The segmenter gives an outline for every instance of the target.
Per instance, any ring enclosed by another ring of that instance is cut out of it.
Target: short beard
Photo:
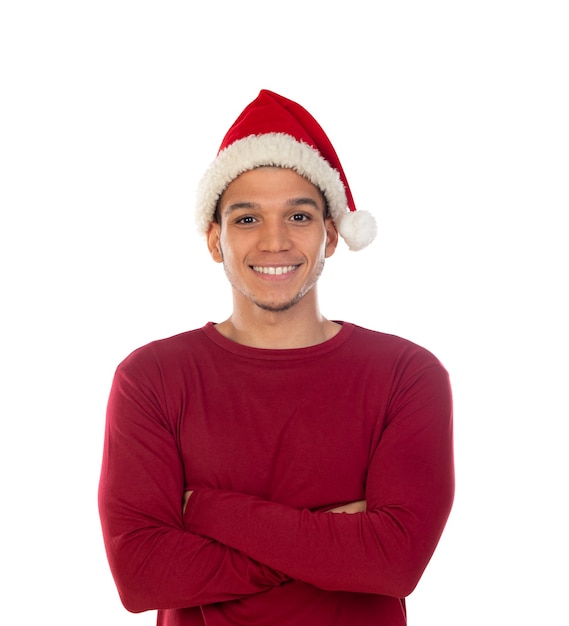
[[[325,261],[323,258],[322,260],[314,281],[309,288],[299,293],[290,301],[280,304],[274,304],[261,302],[254,299],[250,298],[253,303],[261,309],[270,312],[274,312],[276,313],[288,311],[300,301],[309,291],[315,287],[323,271],[325,265]],[[223,266],[226,276],[232,285],[231,276],[225,265],[223,251],[220,245],[219,251],[221,255]]]
[[[260,302],[253,300],[253,303],[261,309],[266,311],[273,312],[284,312],[290,309],[300,301],[305,294],[300,294],[292,300],[286,303],[278,305],[274,305]]]

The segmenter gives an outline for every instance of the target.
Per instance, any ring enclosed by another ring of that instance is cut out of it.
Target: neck
[[[217,330],[228,339],[247,346],[268,349],[288,349],[306,347],[324,342],[333,337],[341,329],[339,325],[323,317],[319,310],[317,302],[308,297],[306,303],[302,300],[288,310],[275,312],[262,309],[257,306],[240,307],[234,300],[234,311],[228,319],[216,326]]]

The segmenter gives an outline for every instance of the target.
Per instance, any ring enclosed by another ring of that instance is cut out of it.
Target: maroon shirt
[[[108,559],[123,603],[131,612],[159,608],[158,625],[364,625],[400,626],[406,624],[404,599],[416,586],[440,538],[452,504],[454,488],[451,395],[447,372],[430,352],[406,340],[346,323],[335,337],[319,345],[299,349],[265,350],[239,345],[221,336],[212,325],[150,344],[134,352],[118,368],[110,395],[99,501]],[[367,512],[349,515],[325,512],[336,505],[366,499]],[[195,490],[182,516],[182,496],[186,489]]]

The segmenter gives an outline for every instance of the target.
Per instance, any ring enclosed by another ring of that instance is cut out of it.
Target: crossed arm
[[[333,508],[328,511],[330,513],[344,513],[351,514],[365,512],[366,510],[366,500],[360,500],[354,502],[348,503],[344,505]],[[191,496],[193,491],[189,490],[184,493],[183,502],[183,513],[185,513],[187,505]]]

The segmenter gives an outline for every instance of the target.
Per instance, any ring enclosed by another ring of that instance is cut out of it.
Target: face
[[[229,185],[221,197],[219,207],[220,223],[211,223],[208,235],[208,246],[213,259],[222,263],[235,295],[234,302],[271,311],[285,311],[298,304],[309,294],[315,298],[314,288],[323,268],[325,259],[333,254],[339,239],[332,218],[325,218],[325,201],[319,189],[306,179],[290,169],[263,167],[243,173]]]

